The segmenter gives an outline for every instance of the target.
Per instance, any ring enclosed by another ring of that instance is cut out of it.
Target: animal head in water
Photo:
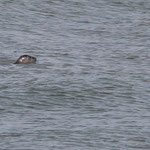
[[[36,63],[36,58],[28,55],[24,55],[20,56],[16,62],[13,64],[25,64]]]

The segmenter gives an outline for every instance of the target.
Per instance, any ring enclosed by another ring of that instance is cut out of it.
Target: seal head
[[[36,58],[28,55],[24,55],[20,56],[16,62],[13,64],[27,64],[36,63]]]

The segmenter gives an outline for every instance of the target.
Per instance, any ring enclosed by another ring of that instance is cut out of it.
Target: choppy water
[[[88,150],[150,150],[150,51],[150,2],[142,0],[75,0],[4,0],[0,2],[0,149],[5,150]],[[29,65],[16,65],[12,63],[22,54],[28,54],[37,57],[38,61],[37,64]]]

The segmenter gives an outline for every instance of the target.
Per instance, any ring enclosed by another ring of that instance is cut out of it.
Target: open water
[[[150,150],[150,1],[146,0],[1,0],[0,3],[0,150]],[[24,54],[35,56],[38,60],[36,64],[24,65],[19,65],[13,64],[19,56]]]

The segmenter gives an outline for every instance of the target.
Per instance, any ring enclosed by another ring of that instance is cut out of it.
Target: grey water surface
[[[140,0],[1,0],[0,3],[0,150],[150,150],[150,1]],[[36,64],[24,65],[19,65],[13,64],[19,56],[24,54],[35,56],[38,60]]]

